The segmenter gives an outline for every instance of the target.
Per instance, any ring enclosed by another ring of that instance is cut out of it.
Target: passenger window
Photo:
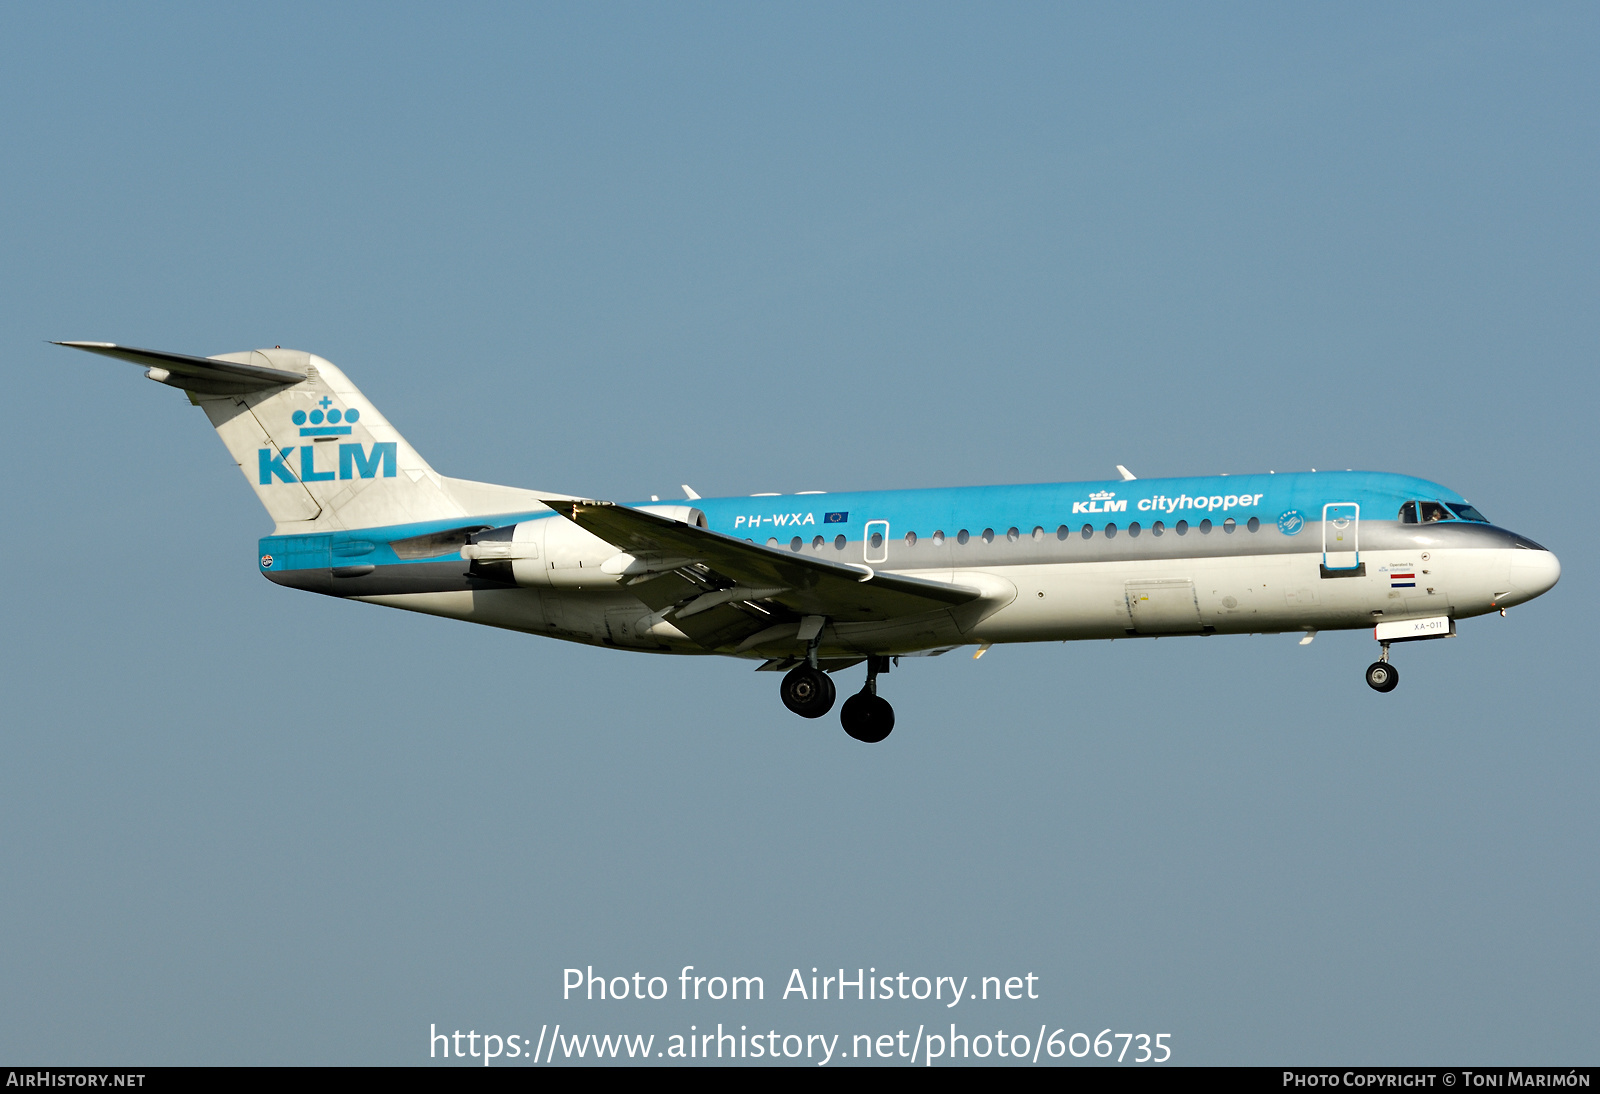
[[[1105,534],[1108,539],[1115,538],[1118,530],[1116,523],[1108,523],[1105,527]]]
[[[982,538],[986,544],[992,543],[995,537],[994,532],[992,528],[985,528],[982,534]]]
[[[791,551],[798,552],[803,548],[803,541],[801,537],[797,536],[792,538],[790,545]]]
[[[1252,516],[1247,523],[1247,527],[1250,532],[1254,533],[1258,531],[1260,526],[1260,522],[1258,518]]]
[[[1163,536],[1165,529],[1164,523],[1158,520],[1153,523],[1151,527],[1152,536],[1158,537]]]
[[[844,550],[848,541],[843,533],[836,536],[834,543],[835,550]]]
[[[1408,501],[1402,505],[1399,515],[1401,522],[1407,524],[1415,524],[1419,523],[1417,510],[1417,501]]]
[[[779,545],[778,540],[774,537],[770,537],[767,541],[767,546],[772,547],[776,547]]]
[[[1128,528],[1128,535],[1135,538],[1139,536],[1141,532],[1141,525],[1137,522],[1131,522]]]
[[[1086,540],[1088,540],[1092,538],[1094,531],[1093,526],[1087,523],[1082,526],[1081,533],[1081,537]]]
[[[1071,531],[1065,524],[1059,526],[1056,533],[1058,540],[1065,541],[1070,537]]]
[[[1469,504],[1450,503],[1449,508],[1462,520],[1485,523],[1490,523],[1482,514]]]
[[[1018,528],[1012,526],[1007,533],[1007,538],[1009,542],[1014,543],[1018,542],[1020,538],[1020,532]]]
[[[1232,534],[1236,529],[1236,521],[1230,517],[1223,522],[1223,531],[1227,534]]]
[[[1187,521],[1183,520],[1179,520],[1175,526],[1176,533],[1180,536],[1186,535],[1189,527]]]
[[[1044,537],[1044,530],[1042,526],[1036,526],[1032,533],[1032,538],[1036,541],[1041,541]]]
[[[878,549],[883,546],[884,538],[882,532],[873,532],[869,540],[870,546],[874,549]]]
[[[819,535],[814,538],[812,545],[813,549],[820,549],[825,543],[824,537]]]
[[[969,532],[965,529],[961,529],[957,535],[957,540],[958,544],[963,545],[968,544],[970,537]]]
[[[905,541],[907,546],[915,546],[918,540],[918,538],[915,532],[906,532]]]
[[[1426,501],[1419,503],[1422,523],[1428,523],[1449,520],[1453,517],[1441,502],[1434,501]]]
[[[1202,534],[1209,534],[1212,529],[1212,523],[1208,518],[1202,520],[1198,526],[1199,530]]]
[[[936,530],[932,536],[932,541],[935,546],[943,546],[945,541],[945,535],[942,530]]]

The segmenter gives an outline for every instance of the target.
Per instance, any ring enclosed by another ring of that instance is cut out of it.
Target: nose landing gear
[[[1368,667],[1365,674],[1367,684],[1377,692],[1386,693],[1395,689],[1399,681],[1398,671],[1389,661],[1389,642],[1381,642],[1382,648],[1379,660]]]
[[[841,722],[847,734],[854,739],[867,743],[881,742],[891,733],[894,726],[894,711],[888,701],[877,695],[876,684],[878,673],[889,671],[890,659],[886,656],[870,656],[868,660],[868,675],[863,689],[846,700],[841,709]]]

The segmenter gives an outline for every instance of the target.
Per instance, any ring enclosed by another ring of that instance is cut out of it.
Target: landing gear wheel
[[[830,677],[820,670],[805,664],[794,669],[785,676],[780,687],[781,698],[786,707],[794,713],[806,718],[818,718],[827,714],[833,706],[836,696],[836,689]]]
[[[1369,666],[1365,674],[1368,685],[1378,692],[1385,693],[1393,690],[1398,685],[1399,675],[1394,665],[1384,661],[1378,661]]]
[[[848,697],[841,709],[841,722],[847,734],[854,739],[867,743],[881,742],[891,733],[894,726],[894,711],[888,701],[876,695],[864,691]]]

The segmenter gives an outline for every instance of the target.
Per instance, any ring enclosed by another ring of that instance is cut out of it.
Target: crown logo
[[[309,412],[295,409],[291,417],[294,424],[300,427],[300,436],[325,436],[348,435],[352,432],[348,424],[358,422],[360,415],[359,409],[343,409],[333,406],[330,398],[324,396],[318,402],[317,407]]]
[[[1091,500],[1098,501],[1102,501],[1111,499],[1115,497],[1115,492],[1106,491],[1092,493],[1090,496]]]

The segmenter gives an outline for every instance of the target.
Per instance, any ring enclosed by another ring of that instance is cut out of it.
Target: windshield
[[[1407,501],[1401,506],[1400,515],[1401,523],[1412,524],[1459,520],[1482,523],[1490,523],[1479,511],[1469,504],[1463,503],[1445,503],[1438,501]]]

